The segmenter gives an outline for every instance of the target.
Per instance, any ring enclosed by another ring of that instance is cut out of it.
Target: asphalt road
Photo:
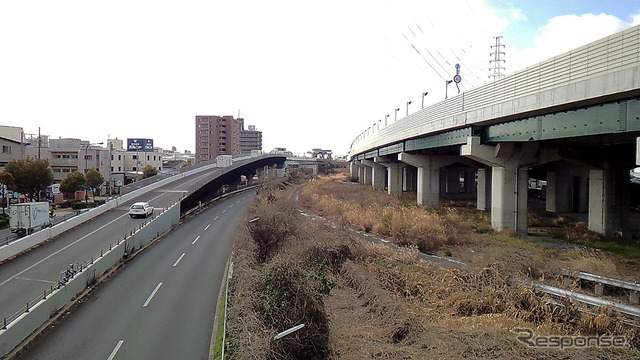
[[[245,193],[216,204],[168,234],[130,262],[62,320],[54,330],[42,336],[17,359],[103,359],[107,360],[134,359],[207,359],[209,351],[217,300],[227,259],[230,253],[236,228],[243,215],[253,193]]]
[[[109,249],[109,244],[114,244],[128,233],[141,225],[144,219],[131,219],[128,215],[128,206],[135,201],[147,201],[155,208],[167,208],[182,198],[183,194],[195,184],[203,182],[210,178],[215,170],[210,170],[180,178],[176,181],[142,195],[61,235],[57,238],[38,247],[27,253],[0,265],[0,319],[7,318],[11,319],[16,313],[20,313],[27,303],[41,297],[44,291],[49,289],[58,282],[61,273],[71,264],[81,264],[89,261],[99,255],[101,251]]]

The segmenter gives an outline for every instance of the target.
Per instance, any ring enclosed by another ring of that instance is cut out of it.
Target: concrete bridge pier
[[[379,164],[385,166],[387,171],[387,179],[388,193],[391,195],[402,195],[402,176],[403,172],[402,168],[402,164],[396,160],[390,157],[383,156],[381,157],[375,157],[374,162]]]
[[[384,190],[385,187],[386,167],[375,162],[371,160],[361,160],[363,164],[371,169],[371,182],[373,189],[380,190]]]
[[[629,193],[629,169],[624,169],[614,167],[608,160],[604,165],[604,169],[594,169],[589,171],[589,202],[588,225],[589,230],[597,232],[609,237],[615,235],[619,230],[619,234],[625,240],[631,240],[632,236],[632,232],[630,228],[630,219],[629,212],[630,202],[629,196],[623,195]]]
[[[356,160],[351,162],[350,167],[350,172],[353,177],[357,177],[358,181],[358,182],[363,183],[364,179],[364,165],[359,162],[361,161]]]
[[[491,166],[491,218],[492,228],[498,231],[513,229],[521,233],[526,233],[527,227],[528,168],[520,168],[522,163],[530,163],[529,156],[534,153],[527,146],[517,149],[513,143],[500,143],[495,146],[481,144],[478,136],[469,137],[466,145],[461,146],[461,155],[484,164]]]
[[[476,201],[478,210],[486,210],[491,209],[491,167],[487,168],[478,168],[477,173],[477,199]]]
[[[440,169],[444,167],[459,161],[459,158],[455,158],[450,156],[434,156],[404,153],[398,154],[398,160],[404,163],[408,164],[417,168],[417,203],[425,205],[437,205],[440,200]]]

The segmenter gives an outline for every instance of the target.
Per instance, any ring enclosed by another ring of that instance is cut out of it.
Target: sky
[[[421,0],[262,0],[100,1],[0,0],[0,125],[23,127],[25,133],[48,135],[52,138],[79,138],[97,144],[111,138],[151,138],[159,148],[195,151],[195,115],[238,115],[263,133],[263,151],[283,146],[299,156],[315,148],[332,150],[335,155],[346,155],[355,136],[388,114],[390,121],[421,109],[445,99],[445,82],[455,75],[455,64],[460,64],[461,92],[491,82],[489,67],[496,36],[501,36],[505,75],[640,23],[640,0],[453,0],[443,1]],[[449,85],[449,96],[458,94],[456,88]]]

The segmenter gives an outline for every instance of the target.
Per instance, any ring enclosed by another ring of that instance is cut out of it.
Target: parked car
[[[153,214],[153,207],[147,202],[137,202],[132,204],[129,210],[129,214],[131,218],[138,217],[145,217],[145,218],[152,214]]]

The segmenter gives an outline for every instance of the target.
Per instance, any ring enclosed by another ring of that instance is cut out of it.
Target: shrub
[[[277,340],[272,340],[271,349],[277,359],[325,359],[329,357],[328,335],[329,327],[322,300],[321,295],[313,290],[318,288],[310,277],[291,259],[285,255],[278,255],[272,259],[262,268],[261,279],[265,288],[259,295],[263,309],[263,319],[268,327],[282,331],[300,324],[305,324],[304,328]]]

